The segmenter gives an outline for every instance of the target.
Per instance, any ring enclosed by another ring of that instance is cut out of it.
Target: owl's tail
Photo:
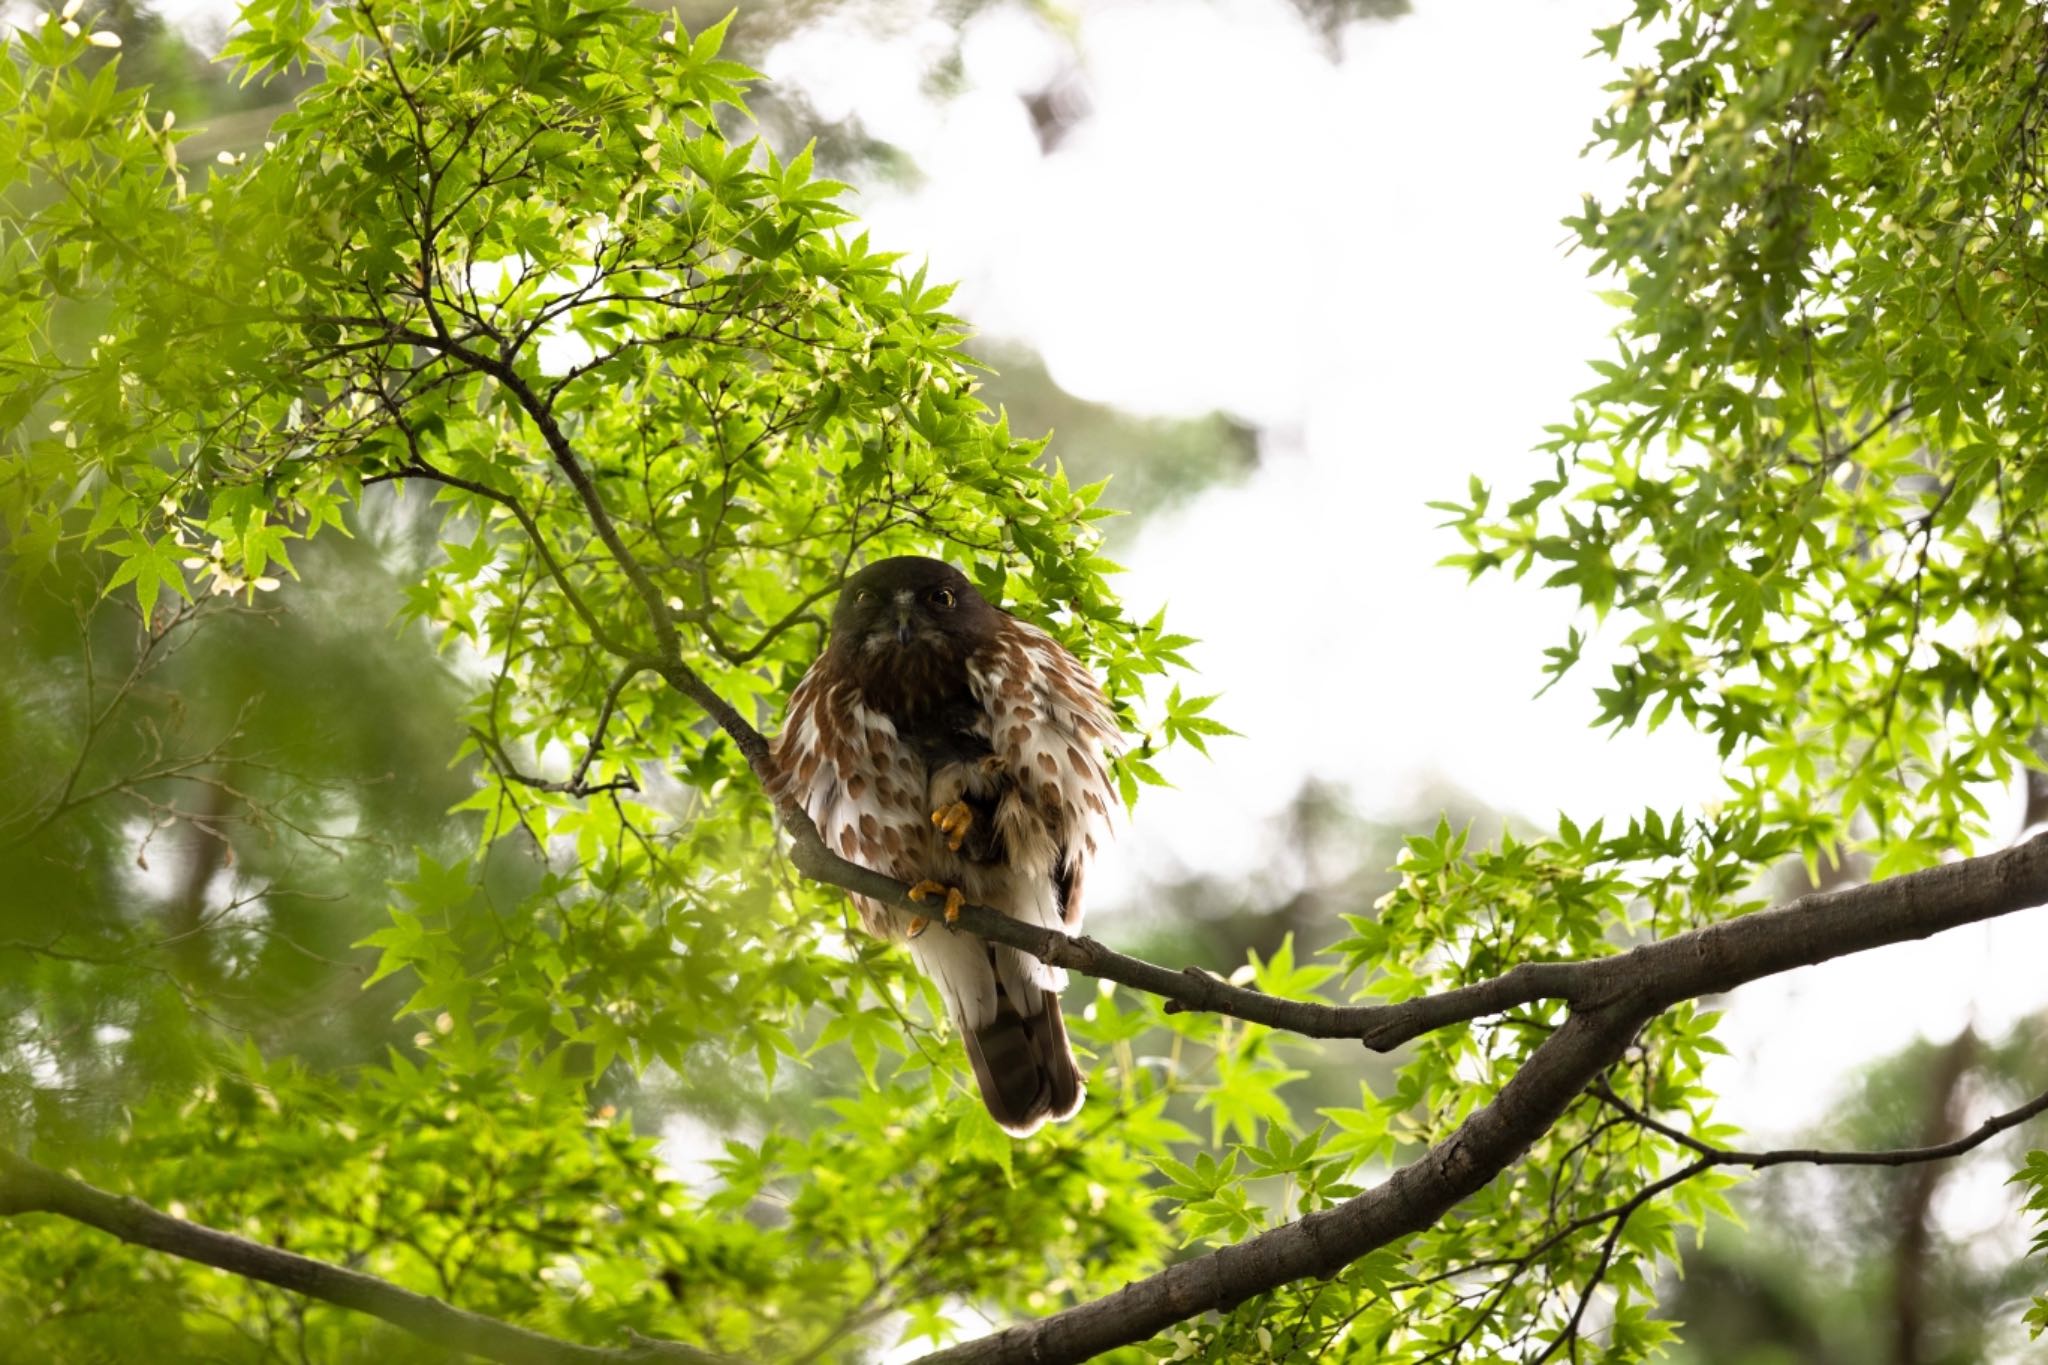
[[[1018,1011],[998,977],[995,1017],[980,1029],[963,1030],[964,1043],[985,1104],[997,1124],[1015,1136],[1027,1136],[1048,1121],[1062,1121],[1078,1111],[1085,1094],[1082,1075],[1070,1048],[1058,996],[1048,989],[1041,994],[1042,1012],[1028,1016]]]

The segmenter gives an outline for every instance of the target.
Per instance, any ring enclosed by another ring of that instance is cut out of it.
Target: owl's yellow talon
[[[957,852],[961,847],[965,836],[972,825],[974,817],[971,809],[965,802],[956,800],[934,811],[931,816],[932,823],[947,836],[949,849]]]
[[[906,940],[914,939],[923,933],[930,923],[929,918],[922,916],[915,916],[910,920],[905,933]]]
[[[957,922],[961,907],[966,903],[966,897],[960,889],[927,879],[920,881],[908,889],[907,896],[914,901],[921,902],[929,895],[944,895],[944,917],[948,925]]]

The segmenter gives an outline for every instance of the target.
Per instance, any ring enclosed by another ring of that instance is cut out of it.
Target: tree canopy
[[[1715,807],[1489,836],[1445,822],[1406,838],[1389,893],[1224,975],[1175,970],[970,907],[960,926],[1086,973],[1070,1025],[1093,1070],[1082,1115],[1016,1144],[985,1118],[925,985],[896,952],[857,936],[844,888],[903,904],[903,886],[838,859],[764,793],[771,733],[844,575],[878,554],[939,553],[1101,676],[1128,737],[1114,775],[1135,806],[1160,749],[1224,736],[1169,624],[1119,602],[1100,546],[1101,496],[985,402],[945,287],[872,248],[811,156],[748,136],[749,70],[721,55],[724,23],[696,31],[622,0],[253,0],[222,56],[243,80],[305,83],[260,150],[185,165],[180,128],[75,0],[8,38],[0,117],[0,523],[12,633],[0,733],[23,778],[0,802],[11,894],[0,944],[0,1213],[11,1217],[0,1311],[52,1358],[856,1360],[905,1338],[953,1359],[1642,1360],[1672,1339],[1657,1281],[1743,1170],[1793,1163],[1916,1166],[1996,1141],[2048,1108],[2040,1095],[1924,1149],[1746,1152],[1712,1115],[1713,994],[1757,978],[2048,901],[2048,844],[1992,828],[1989,795],[2043,769],[2037,655],[2048,624],[2034,367],[2042,17],[2028,5],[1644,4],[1597,40],[1624,69],[1594,145],[1637,167],[1627,192],[1571,219],[1590,264],[1616,284],[1620,345],[1548,445],[1553,470],[1501,506],[1486,487],[1444,504],[1471,573],[1541,571],[1625,645],[1592,697],[1601,723],[1699,727],[1729,762]],[[1399,1058],[1329,1106],[1295,1099],[1308,1057],[1366,1058],[1358,1044]],[[703,1159],[682,1172],[654,1137],[678,1113],[702,1132]],[[2048,1153],[2032,1152],[2013,1178],[2048,1215]],[[1829,888],[1777,905],[1788,865]],[[1577,629],[1551,655],[1566,686],[1586,639]],[[258,744],[281,710],[304,744]]]

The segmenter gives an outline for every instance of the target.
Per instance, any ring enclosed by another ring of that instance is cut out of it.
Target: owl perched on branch
[[[1108,829],[1113,793],[1102,750],[1117,734],[1105,697],[1086,668],[1048,634],[988,604],[957,569],[938,560],[900,556],[875,563],[846,580],[834,611],[827,648],[797,685],[775,751],[781,792],[809,813],[827,844],[845,858],[912,884],[911,895],[951,919],[969,901],[1046,928],[1079,932],[1085,874]],[[920,969],[933,979],[961,1036],[987,1108],[998,1124],[1019,1137],[1076,1112],[1083,1098],[1083,1079],[1068,1042],[1058,999],[1065,973],[1023,953],[856,896],[863,924],[878,937],[905,940]]]

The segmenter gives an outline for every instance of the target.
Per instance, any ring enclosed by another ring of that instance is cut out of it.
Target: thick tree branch
[[[923,1357],[918,1365],[1007,1362],[1053,1365],[1083,1361],[1118,1346],[1142,1341],[1180,1322],[1210,1311],[1227,1311],[1250,1297],[1295,1280],[1333,1275],[1358,1257],[1425,1229],[1486,1185],[1557,1120],[1591,1080],[1619,1057],[1654,1011],[1617,1005],[1573,1016],[1535,1051],[1497,1097],[1424,1155],[1363,1195],[1230,1246],[1172,1265],[1109,1296]]]
[[[1578,1010],[1636,997],[1657,1011],[1683,1000],[1723,992],[1746,981],[2048,903],[2048,834],[1994,854],[1952,863],[1872,884],[1811,894],[1777,907],[1648,944],[1612,957],[1519,965],[1499,977],[1397,1004],[1344,1006],[1279,998],[1231,984],[1198,969],[1178,971],[1115,952],[1095,940],[1037,928],[985,907],[964,906],[955,928],[1032,953],[1048,963],[1160,996],[1173,1008],[1216,1012],[1313,1037],[1356,1038],[1382,1052],[1432,1030],[1543,1000],[1563,1000]],[[803,875],[917,913],[904,884],[832,854],[802,811],[781,812],[793,836],[792,860]]]
[[[683,1344],[635,1336],[628,1347],[604,1348],[571,1343],[452,1306],[373,1277],[169,1216],[136,1199],[117,1196],[0,1150],[0,1217],[45,1213],[80,1222],[132,1243],[373,1316],[440,1346],[507,1365],[730,1365],[730,1358]]]
[[[1794,968],[2048,902],[2048,834],[2006,850],[1853,889],[1807,896],[1786,906],[1654,943],[1617,957],[1572,965],[1598,986],[1577,998],[1567,1022],[1536,1048],[1495,1099],[1410,1165],[1348,1202],[1175,1265],[1106,1297],[923,1357],[920,1365],[1064,1364],[1145,1339],[1203,1312],[1224,1310],[1293,1280],[1334,1274],[1353,1260],[1430,1226],[1518,1159],[1625,1051],[1641,1027],[1673,1003]],[[1900,1153],[1703,1153],[1695,1163],[1637,1193],[1620,1218],[1682,1178],[1717,1165],[1902,1164],[1956,1154],[2048,1107],[2046,1096],[1952,1143]]]

